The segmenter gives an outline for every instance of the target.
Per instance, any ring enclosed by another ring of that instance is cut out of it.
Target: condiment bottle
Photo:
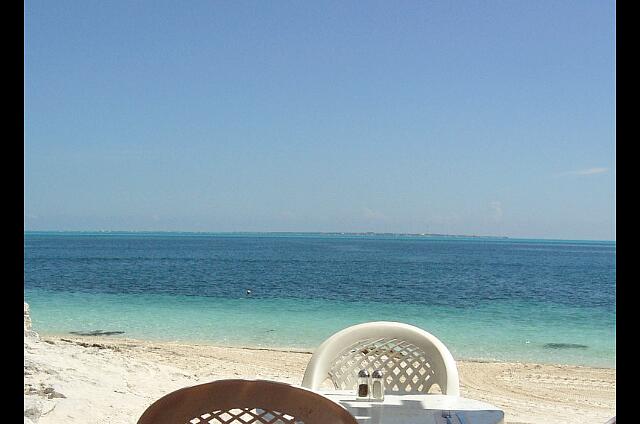
[[[382,370],[375,370],[371,375],[371,397],[376,400],[384,400],[384,383],[383,374]]]
[[[370,395],[370,380],[368,371],[365,369],[361,369],[358,374],[357,385],[357,399],[368,399]]]

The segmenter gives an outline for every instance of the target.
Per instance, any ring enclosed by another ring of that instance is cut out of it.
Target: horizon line
[[[405,236],[428,237],[470,238],[486,238],[497,239],[520,240],[538,240],[563,241],[617,242],[615,239],[610,240],[598,239],[572,239],[550,238],[516,237],[510,236],[488,235],[451,234],[437,233],[419,233],[397,232],[354,231],[247,231],[243,230],[237,231],[202,231],[162,230],[56,230],[30,230],[24,229],[22,233],[101,233],[105,234],[112,233],[136,234],[145,233],[170,233],[193,234],[314,234],[337,235],[386,235]]]

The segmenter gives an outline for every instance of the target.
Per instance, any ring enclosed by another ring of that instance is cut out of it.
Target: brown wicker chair
[[[356,420],[348,411],[338,404],[312,391],[273,381],[232,379],[222,380],[180,389],[170,393],[159,399],[149,406],[139,419],[137,424],[247,424],[252,423],[275,424],[357,424]]]

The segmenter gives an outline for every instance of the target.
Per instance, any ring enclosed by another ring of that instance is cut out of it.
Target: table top
[[[320,390],[319,393],[346,408],[356,419],[361,424],[502,424],[504,420],[504,412],[496,407],[487,403],[462,397],[437,394],[396,395],[390,394],[385,394],[384,401],[368,400],[358,400],[354,392],[334,390]]]

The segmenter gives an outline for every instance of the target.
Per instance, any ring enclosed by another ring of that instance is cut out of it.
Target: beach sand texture
[[[72,336],[68,337],[41,337],[25,329],[24,360],[25,423],[135,423],[144,410],[155,400],[178,388],[224,378],[257,378],[300,384],[310,353],[188,344],[152,342],[118,338]],[[487,402],[504,409],[506,423],[603,423],[615,415],[616,405],[615,399],[616,387],[615,369],[593,368],[563,365],[543,365],[523,363],[502,363],[458,361],[462,396]]]

